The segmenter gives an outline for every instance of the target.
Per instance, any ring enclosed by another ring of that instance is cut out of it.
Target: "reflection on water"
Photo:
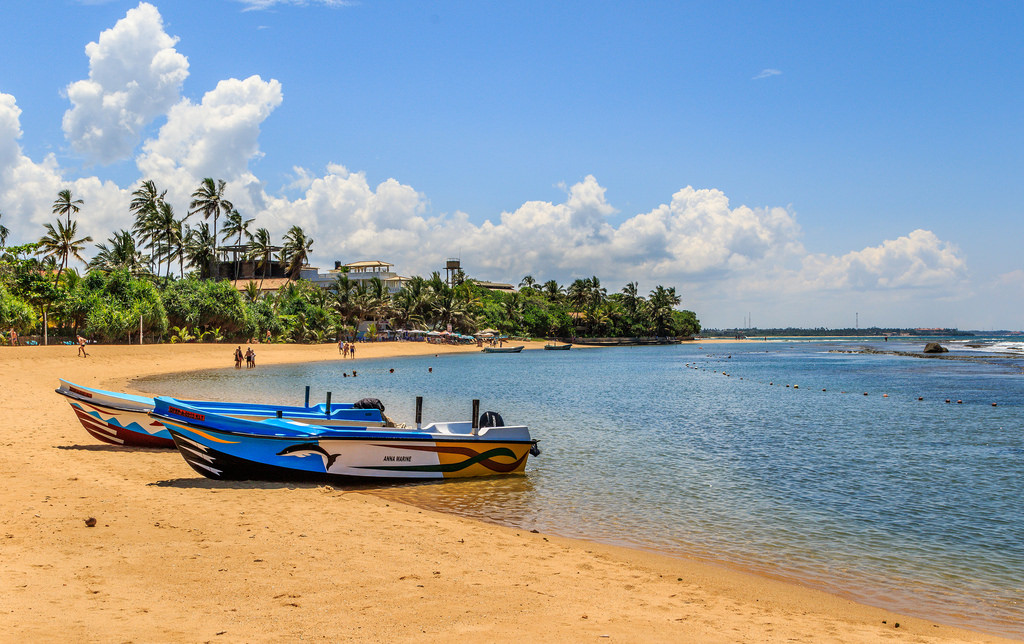
[[[854,353],[867,342],[855,340],[630,348],[500,355],[469,354],[357,362],[358,378],[342,376],[354,363],[319,363],[243,371],[225,370],[143,383],[144,388],[178,396],[300,403],[307,383],[318,402],[330,391],[335,402],[379,397],[396,420],[412,420],[415,395],[425,396],[425,420],[466,420],[474,397],[509,423],[527,423],[544,453],[528,462],[527,475],[388,487],[378,493],[398,501],[508,525],[674,554],[698,554],[795,578],[890,608],[1016,635],[1024,635],[1024,505],[1021,500],[1024,477],[1024,360],[1004,353],[982,360],[935,360]],[[878,350],[920,351],[924,341],[893,341],[871,345]],[[978,348],[951,345],[951,354],[979,356]]]

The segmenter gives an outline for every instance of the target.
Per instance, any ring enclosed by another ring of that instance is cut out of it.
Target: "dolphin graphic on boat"
[[[302,443],[287,447],[276,454],[279,456],[293,456],[301,458],[316,454],[322,457],[324,461],[325,470],[330,470],[336,459],[342,454],[338,453],[332,454],[316,443]]]

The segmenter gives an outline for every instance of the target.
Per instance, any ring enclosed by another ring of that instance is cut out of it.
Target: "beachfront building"
[[[302,267],[300,278],[313,282],[324,288],[332,286],[339,275],[346,274],[351,282],[366,287],[375,278],[380,279],[385,285],[389,293],[393,294],[398,292],[409,279],[398,275],[392,271],[393,265],[379,260],[365,260],[346,264],[336,261],[335,268],[322,273],[315,267]]]

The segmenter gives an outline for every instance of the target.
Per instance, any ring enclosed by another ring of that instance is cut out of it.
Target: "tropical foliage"
[[[536,337],[674,336],[698,334],[701,325],[693,312],[679,310],[681,299],[674,287],[657,286],[644,296],[635,281],[611,294],[596,276],[578,279],[566,285],[525,275],[516,292],[484,289],[460,271],[449,283],[437,271],[428,277],[411,277],[394,293],[382,279],[356,280],[342,270],[327,289],[299,278],[315,243],[300,226],[291,226],[278,247],[265,227],[249,232],[254,219],[243,216],[226,197],[226,182],[206,177],[192,194],[187,215],[179,219],[164,192],[152,181],[143,181],[133,193],[129,208],[131,224],[97,245],[83,277],[70,263],[81,262],[92,237],[79,235],[76,217],[86,205],[68,190],[60,190],[51,210],[57,218],[36,243],[4,248],[8,231],[0,225],[0,326],[25,334],[46,329],[54,336],[84,333],[102,342],[133,342],[140,332],[152,341],[205,342],[258,338],[284,342],[323,342],[354,336],[358,329],[374,337],[390,329],[432,329],[471,333],[490,327],[508,335]],[[221,274],[239,277],[240,260],[250,262],[249,269],[260,279],[247,281],[241,291],[229,280],[209,279]],[[222,273],[217,269],[224,249],[217,247],[218,235],[234,256],[234,270]],[[291,280],[274,292],[261,290],[269,275],[287,275]],[[193,213],[204,217],[193,227],[185,222]],[[218,219],[225,221],[218,234]]]

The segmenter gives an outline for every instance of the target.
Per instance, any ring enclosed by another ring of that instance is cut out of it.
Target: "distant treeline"
[[[751,337],[804,336],[810,337],[817,336],[879,336],[886,335],[895,336],[902,335],[923,337],[928,336],[973,336],[973,333],[953,328],[933,329],[887,328],[876,327],[860,328],[802,328],[789,327],[783,328],[704,329],[702,335],[706,337],[715,336],[726,336],[731,337],[742,336]]]

